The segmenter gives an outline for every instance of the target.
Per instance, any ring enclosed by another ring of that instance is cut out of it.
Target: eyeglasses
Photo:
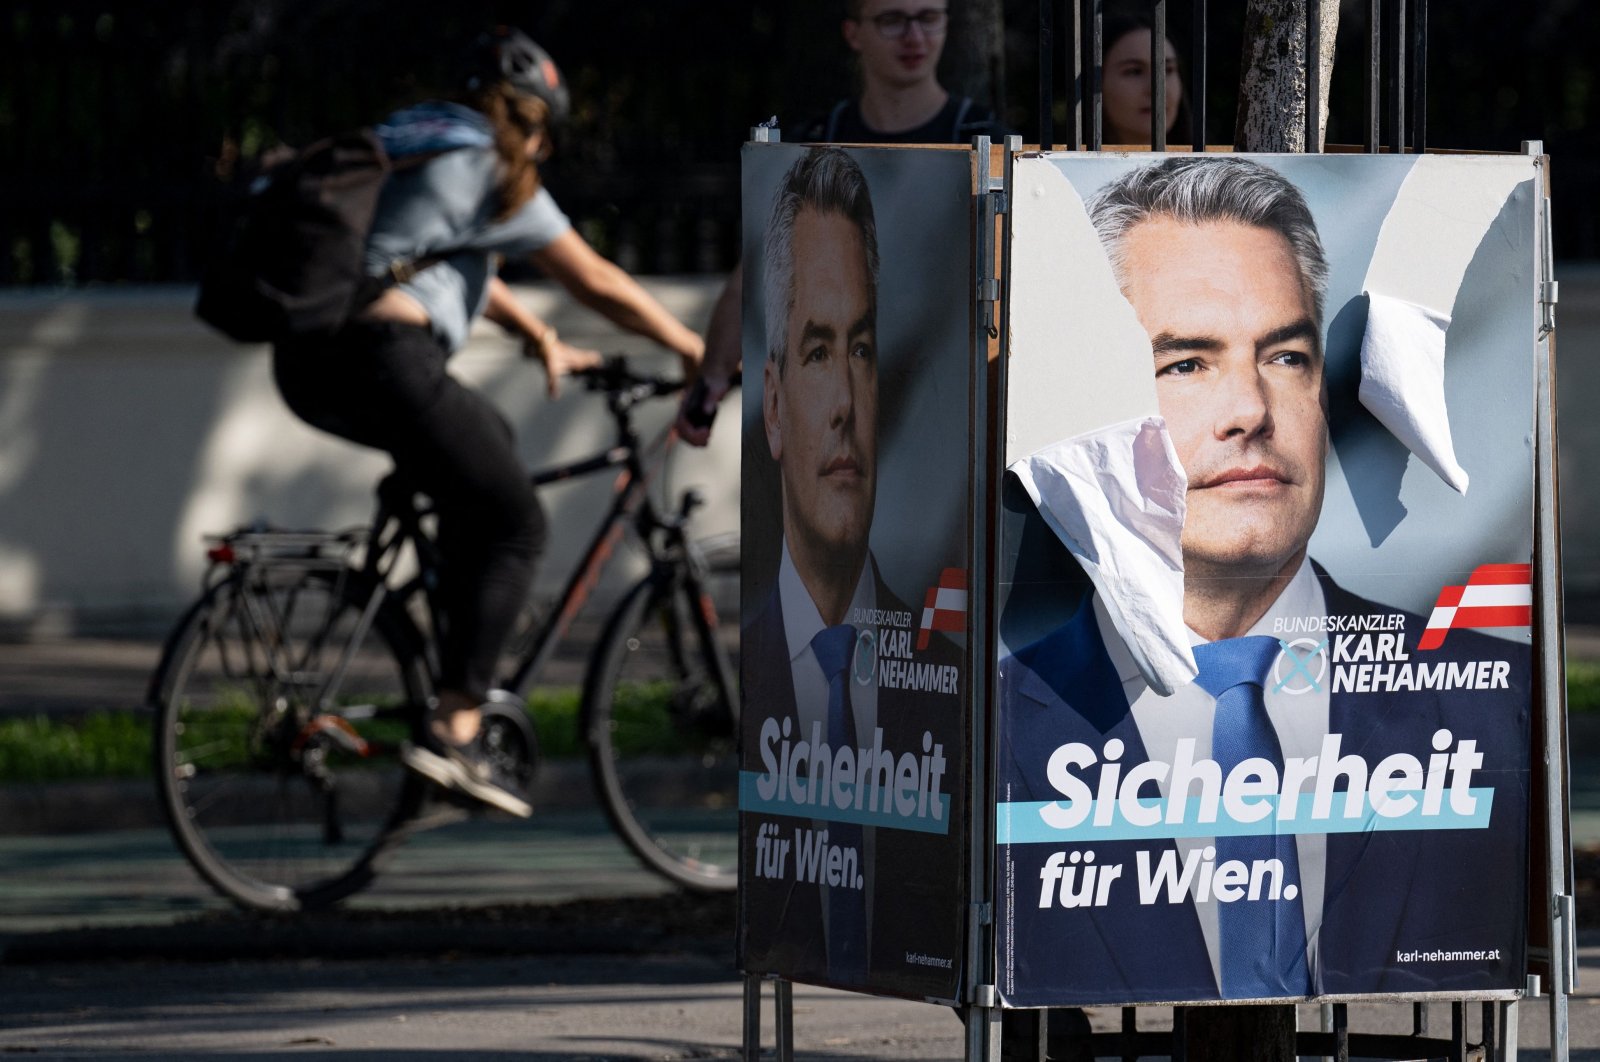
[[[917,26],[927,38],[944,34],[947,22],[947,8],[924,8],[914,12],[890,11],[874,15],[870,19],[881,37],[888,39],[900,39],[907,36],[912,25]]]

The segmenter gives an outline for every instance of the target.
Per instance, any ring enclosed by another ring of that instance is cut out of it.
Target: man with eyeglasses
[[[1003,135],[989,110],[966,96],[953,96],[937,81],[937,69],[948,29],[949,11],[945,4],[924,0],[848,0],[841,31],[845,41],[860,60],[861,92],[858,98],[840,100],[827,115],[803,127],[797,140],[843,143],[967,143],[973,135]]]
[[[936,0],[845,0],[845,16],[841,27],[844,40],[859,57],[861,73],[860,97],[841,100],[824,116],[801,125],[794,136],[785,127],[782,139],[793,142],[857,144],[965,144],[979,134],[998,142],[1006,134],[989,109],[967,96],[953,96],[939,82],[936,74],[949,23],[949,8]],[[675,427],[683,440],[695,446],[707,445],[716,408],[729,389],[740,358],[740,312],[743,274],[742,263],[735,267],[714,307],[707,333],[707,350],[699,383],[685,394]]]

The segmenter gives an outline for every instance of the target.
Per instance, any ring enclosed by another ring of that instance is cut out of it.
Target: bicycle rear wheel
[[[250,908],[297,911],[331,904],[368,884],[385,852],[404,835],[400,828],[419,808],[423,787],[398,759],[401,743],[414,737],[430,686],[415,628],[400,607],[386,601],[367,625],[361,622],[367,599],[344,574],[330,570],[251,568],[215,586],[191,609],[170,640],[152,685],[157,786],[175,838],[192,865],[221,893]]]
[[[583,712],[592,768],[601,800],[616,831],[644,863],[681,885],[700,891],[726,891],[737,886],[737,815],[738,750],[733,666],[725,646],[718,645],[714,607],[684,585],[675,572],[648,576],[630,591],[609,621],[586,682]]]

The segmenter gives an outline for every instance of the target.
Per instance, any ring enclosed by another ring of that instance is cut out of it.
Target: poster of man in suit
[[[967,843],[965,747],[970,696],[965,598],[970,514],[967,446],[971,387],[971,156],[960,152],[752,145],[745,152],[743,562],[740,956],[745,971],[916,998],[956,1001],[962,974]]]
[[[1514,993],[1524,982],[1530,724],[1536,158],[1106,156],[1021,158],[1013,188],[1012,324],[1002,537],[996,802],[1001,997],[1013,1006],[1342,998],[1401,993]]]

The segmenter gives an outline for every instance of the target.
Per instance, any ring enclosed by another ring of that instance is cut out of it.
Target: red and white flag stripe
[[[967,605],[967,570],[956,568],[944,568],[937,585],[929,587],[926,594],[916,647],[920,651],[928,647],[932,631],[961,631],[965,629]]]
[[[1449,630],[1467,628],[1522,627],[1532,625],[1531,564],[1492,564],[1478,566],[1464,586],[1447,586],[1442,589],[1418,645],[1419,650],[1435,649],[1442,645]]]

